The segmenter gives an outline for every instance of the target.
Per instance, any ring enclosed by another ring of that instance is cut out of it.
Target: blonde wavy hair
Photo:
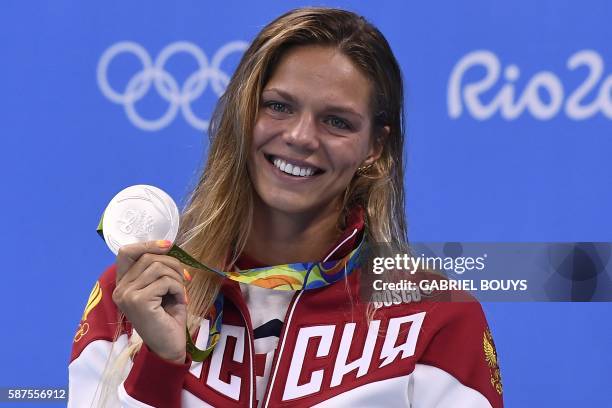
[[[247,164],[250,139],[260,104],[261,93],[283,53],[293,46],[320,45],[335,47],[350,59],[372,83],[372,95],[373,137],[377,137],[385,125],[390,129],[389,135],[380,139],[383,144],[381,157],[370,166],[357,172],[344,193],[343,212],[337,224],[342,228],[347,209],[360,204],[366,211],[367,240],[378,242],[389,242],[401,248],[407,248],[406,227],[404,212],[403,163],[404,128],[403,121],[403,83],[400,68],[386,39],[378,29],[359,15],[345,10],[326,8],[300,8],[281,15],[262,29],[244,54],[213,114],[209,130],[210,144],[208,159],[199,180],[190,195],[181,217],[180,229],[176,243],[201,262],[223,269],[231,266],[244,248],[249,234],[253,215],[253,188],[247,172]],[[190,333],[195,333],[200,321],[215,300],[221,284],[220,278],[200,271],[192,271],[193,278],[189,285],[188,326]],[[102,393],[103,397],[116,392],[116,387],[123,379],[126,363],[142,346],[142,339],[134,332],[127,347],[107,368]]]

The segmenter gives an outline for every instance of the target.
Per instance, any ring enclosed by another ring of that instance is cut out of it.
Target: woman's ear
[[[366,159],[361,166],[366,166],[370,165],[381,157],[386,139],[390,134],[390,126],[385,126],[378,130],[370,149],[369,153]]]

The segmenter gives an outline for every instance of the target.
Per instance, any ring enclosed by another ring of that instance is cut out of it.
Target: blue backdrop
[[[93,282],[115,258],[95,233],[96,224],[108,200],[125,186],[144,183],[158,186],[182,203],[207,150],[203,129],[216,100],[248,41],[272,18],[294,7],[312,4],[299,1],[263,2],[142,1],[81,2],[57,0],[50,2],[2,1],[0,19],[2,62],[0,68],[3,183],[0,243],[5,252],[3,288],[0,386],[65,386],[72,338]],[[407,139],[406,189],[410,239],[425,241],[612,241],[612,162],[609,158],[612,148],[612,3],[605,1],[502,1],[378,2],[337,1],[317,4],[346,7],[362,14],[378,25],[390,42],[404,70],[407,96]],[[507,407],[610,406],[612,326],[610,322],[611,304],[532,303],[485,305],[500,357]],[[161,85],[147,87],[146,78],[159,75]]]

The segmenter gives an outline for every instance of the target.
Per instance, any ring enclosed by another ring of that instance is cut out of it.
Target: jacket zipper
[[[298,302],[304,291],[302,288],[293,298],[289,305],[285,316],[282,333],[279,339],[279,344],[275,351],[271,371],[271,375],[268,381],[264,395],[264,399],[262,408],[267,408],[270,401],[272,391],[278,369],[279,359],[284,347],[284,341],[290,325],[294,310]],[[350,239],[354,237],[358,233],[358,229],[354,229],[350,235],[348,236],[327,255],[323,261],[325,262],[343,245]],[[252,361],[253,361],[252,349],[254,351],[254,344],[250,343],[251,359],[250,364],[252,381],[251,384],[251,393],[253,393],[253,384],[255,381],[255,375]],[[240,312],[248,327],[250,321],[246,321],[244,314],[241,309]],[[247,329],[249,329],[249,341],[252,342],[250,331],[252,326]],[[246,308],[248,311],[248,307],[242,301],[241,306]]]
[[[278,369],[278,365],[283,348],[284,348],[285,338],[289,330],[293,313],[298,302],[304,291],[303,288],[294,296],[287,310],[285,317],[285,321],[279,342],[274,353],[273,363],[271,369],[271,375],[268,380],[268,383],[266,387],[266,391],[264,394],[262,408],[267,408],[270,401],[271,395]]]
[[[243,320],[247,326],[245,331],[247,332],[248,341],[249,347],[249,388],[250,392],[249,399],[249,408],[252,408],[254,405],[254,397],[255,399],[254,389],[255,377],[253,360],[254,360],[253,352],[254,348],[254,341],[251,335],[252,327],[248,327],[249,323],[246,318],[242,310],[242,308],[238,308],[240,313]]]

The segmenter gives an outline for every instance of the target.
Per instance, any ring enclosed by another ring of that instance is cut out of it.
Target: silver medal
[[[102,223],[104,239],[115,256],[121,246],[134,243],[155,240],[168,240],[174,242],[178,233],[179,221],[179,212],[175,203],[169,195],[157,187],[146,185],[135,185],[127,188],[118,193],[110,202],[105,210]]]

